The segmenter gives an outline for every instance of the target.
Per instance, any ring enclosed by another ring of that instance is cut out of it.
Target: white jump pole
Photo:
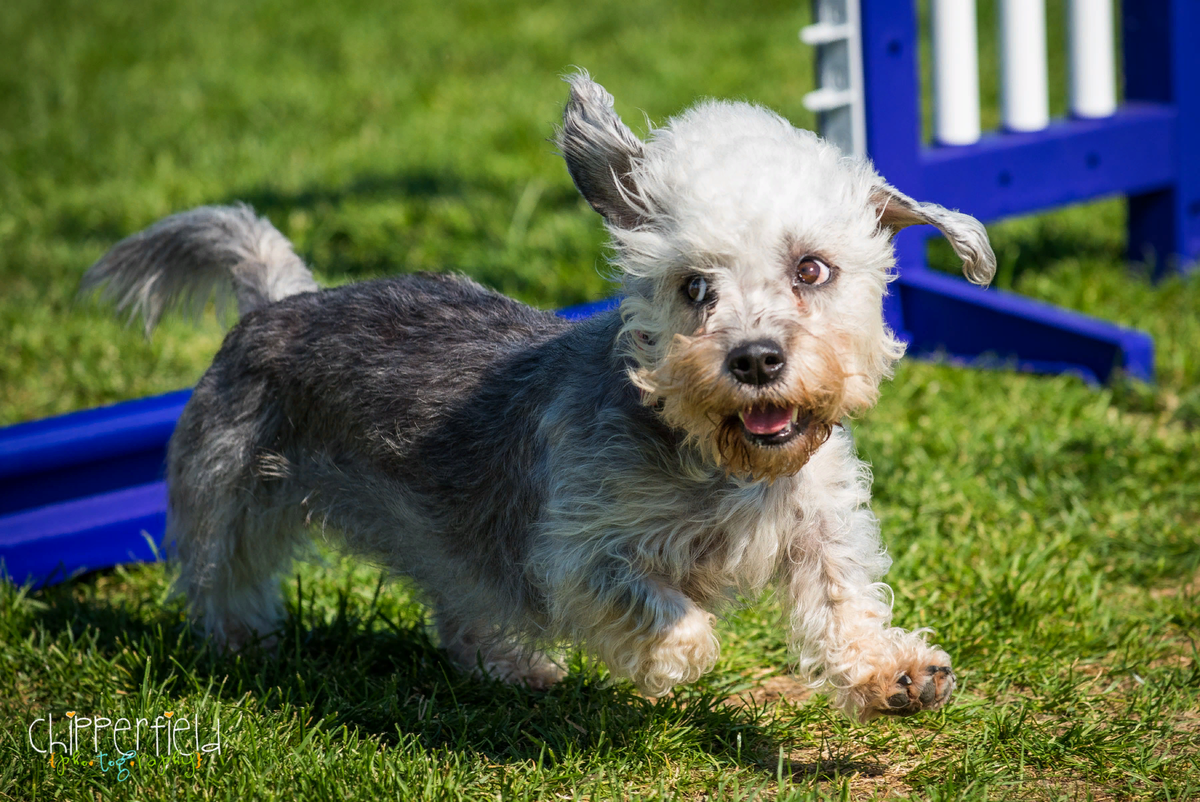
[[[1113,30],[1113,0],[1069,0],[1068,33],[1070,61],[1070,99],[1071,113],[1078,118],[1094,118],[1111,116],[1116,109],[1115,72]]]
[[[934,136],[938,143],[948,145],[965,145],[978,141],[981,134],[975,0],[932,0],[931,12],[933,56]]]
[[[1045,9],[1044,0],[1001,0],[998,7],[1000,35],[1001,65],[1002,116],[1004,128],[1013,131],[1034,131],[1046,128],[1049,122]]]
[[[810,111],[818,112],[822,136],[837,145],[846,154],[864,155],[866,151],[865,111],[864,107],[859,0],[812,0],[814,23],[801,30],[800,40],[816,49],[818,89],[805,95],[804,104]]]

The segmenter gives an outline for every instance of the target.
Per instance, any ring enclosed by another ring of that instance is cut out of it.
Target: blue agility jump
[[[921,144],[917,4],[890,0],[861,0],[860,17],[866,147],[880,173],[903,192],[956,209],[986,221],[1111,195],[1126,195],[1129,200],[1129,257],[1136,261],[1150,260],[1160,274],[1200,258],[1200,84],[1194,78],[1200,74],[1200,6],[1188,0],[1141,0],[1122,4],[1125,101],[1112,116],[1099,119],[1064,119],[1032,133],[987,133],[975,144],[950,146]],[[912,355],[943,355],[969,362],[987,356],[1037,372],[1074,372],[1093,382],[1109,380],[1115,367],[1142,381],[1153,379],[1153,343],[1149,335],[996,290],[983,291],[926,268],[927,227],[916,227],[899,233],[896,243],[900,276],[886,312],[893,329],[906,333]]]

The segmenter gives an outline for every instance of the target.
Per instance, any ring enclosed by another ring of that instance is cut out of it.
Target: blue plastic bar
[[[83,572],[130,562],[153,560],[155,555],[150,543],[161,544],[165,526],[166,492],[164,482],[155,482],[32,509],[0,517],[0,560],[8,577],[18,583],[32,582],[36,587],[63,581]]]
[[[191,390],[181,391],[17,425],[0,430],[0,546],[0,559],[9,578],[39,586],[69,578],[79,573],[152,558],[163,541],[167,497],[162,479],[167,442]],[[1070,369],[1094,381],[1129,353],[1149,353],[1152,346],[1145,336],[1043,305],[1036,305],[1040,316],[1021,318],[1031,340],[1020,368],[1043,371]],[[892,297],[918,330],[904,333],[916,353],[962,359],[965,354],[949,349],[926,351],[920,344],[954,339],[944,333],[970,319],[970,326],[957,332],[958,339],[972,342],[972,354],[1002,351],[993,337],[1000,328],[978,312],[977,290],[961,281],[924,270],[909,270],[902,276]],[[1088,333],[1089,359],[1064,365],[1047,332],[1062,328],[1064,320]],[[580,319],[615,307],[619,299],[612,298],[562,309],[559,314],[569,319]],[[1001,313],[1033,303],[1007,293],[991,292],[986,298]]]
[[[0,511],[0,558],[10,579],[39,586],[65,580],[82,572],[151,559],[163,540],[167,497],[162,479],[167,441],[191,390],[181,391],[17,425],[0,430],[0,496],[6,507]],[[1031,342],[1025,348],[1027,356],[1017,367],[1041,371],[1072,370],[1094,381],[1126,354],[1152,349],[1147,337],[1044,305],[1036,305],[1041,318],[1022,318]],[[904,333],[916,353],[959,359],[965,355],[950,350],[924,351],[919,344],[949,339],[942,329],[956,327],[969,317],[973,323],[957,335],[972,342],[973,354],[1003,350],[993,338],[1000,327],[979,312],[976,289],[961,281],[925,270],[909,270],[900,279],[893,297],[917,330]],[[1066,319],[1088,334],[1089,360],[1064,366],[1046,330],[1057,331]],[[569,319],[580,319],[615,307],[619,299],[612,298],[562,309],[559,314]],[[1000,312],[1032,303],[1007,293],[989,292],[987,298]]]
[[[1131,194],[1129,201],[1129,256],[1133,261],[1154,260],[1158,272],[1196,267],[1194,260],[1200,258],[1200,79],[1200,4],[1193,0],[1127,0],[1121,3],[1123,52],[1126,101],[1165,104],[1175,109],[1174,138],[1178,144],[1172,155],[1173,178],[1169,185],[1151,193]]]
[[[589,302],[564,308],[557,311],[558,315],[569,320],[580,320],[615,308],[620,303],[619,298],[614,297],[593,302]]]
[[[16,425],[0,429],[0,515],[11,512],[162,479],[165,462],[165,446],[191,391],[182,390],[167,394]]]
[[[1170,187],[1175,179],[1178,156],[1175,135],[1176,111],[1170,106],[1143,103],[1123,105],[1115,116],[1099,120],[1060,120],[1041,131],[1026,133],[993,133],[985,135],[978,143],[964,146],[922,148],[919,159],[925,196],[986,221],[1109,195],[1145,193]]]
[[[1149,382],[1153,376],[1153,339],[1144,333],[999,290],[982,291],[959,279],[925,269],[905,269],[896,285],[908,328],[909,353],[915,356],[948,358],[954,361],[982,366],[1004,366],[1037,373],[1073,373],[1094,384],[1105,380],[1116,367],[1135,378]]]

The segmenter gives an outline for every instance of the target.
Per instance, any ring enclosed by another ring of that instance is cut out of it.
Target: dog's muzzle
[[[782,347],[772,340],[759,340],[742,344],[729,351],[726,363],[727,370],[739,384],[760,387],[771,384],[781,375],[786,362]],[[799,430],[800,410],[798,406],[785,406],[770,404],[762,404],[749,407],[739,412],[738,416],[747,439],[760,445],[781,445],[792,439]]]

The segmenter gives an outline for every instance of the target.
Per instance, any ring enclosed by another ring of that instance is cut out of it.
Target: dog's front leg
[[[719,645],[712,627],[714,617],[669,583],[645,572],[632,563],[610,557],[589,562],[586,569],[567,571],[558,577],[552,592],[551,604],[560,627],[570,638],[586,642],[588,648],[604,661],[613,676],[630,678],[642,693],[655,697],[664,695],[676,685],[695,681],[713,667],[719,655]]]
[[[890,626],[892,614],[889,588],[879,581],[891,564],[878,537],[878,522],[869,509],[869,478],[847,442],[836,438],[813,458],[798,492],[801,515],[787,545],[783,582],[790,608],[791,644],[801,674],[829,688],[834,705],[849,715],[864,720],[881,715],[906,715],[943,706],[956,686],[948,654],[926,642],[923,631],[911,632]]]

